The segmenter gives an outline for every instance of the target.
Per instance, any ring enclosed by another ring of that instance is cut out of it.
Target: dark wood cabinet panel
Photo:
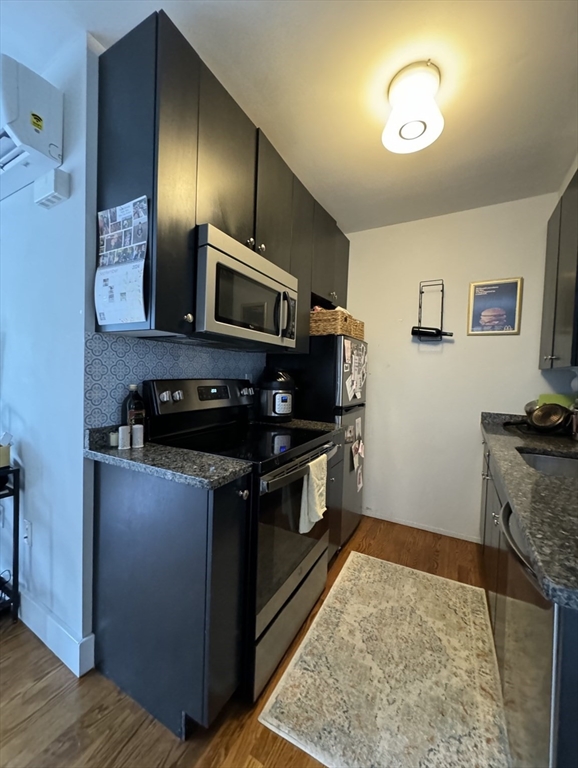
[[[541,369],[548,369],[552,368],[552,362],[556,305],[556,290],[558,275],[558,258],[560,231],[561,208],[562,204],[560,200],[548,223],[547,236],[544,287],[542,314],[542,322],[539,367]]]
[[[562,200],[556,292],[556,309],[554,327],[553,368],[568,367],[577,364],[578,328],[578,303],[577,299],[578,277],[578,172],[573,178],[563,195]]]
[[[319,203],[315,202],[314,223],[314,246],[312,272],[312,292],[328,302],[334,303],[334,283],[336,234],[336,222],[330,215]]]
[[[578,173],[576,173],[564,193],[549,221],[547,239],[539,367],[543,369],[564,368],[578,365]]]
[[[334,272],[334,290],[335,294],[334,303],[342,307],[346,308],[347,304],[348,273],[350,243],[348,238],[336,227],[335,263]]]
[[[198,169],[197,182],[197,223],[211,223],[225,233],[245,244],[254,235],[257,134],[256,127],[209,69],[203,63],[201,70],[199,113]]]
[[[151,255],[154,251],[153,201],[154,197],[156,166],[155,160],[156,128],[155,97],[156,91],[156,54],[158,14],[154,13],[99,57],[99,105],[97,210],[103,210],[120,205],[146,194],[149,204],[149,219],[148,254],[145,264],[145,288],[151,285]],[[148,321],[118,326],[107,325],[99,329],[108,331],[150,329],[150,307],[147,301]]]
[[[255,234],[255,250],[269,260],[289,272],[291,259],[291,223],[293,188],[293,174],[291,170],[261,130],[258,130],[258,137],[256,203]]]
[[[165,331],[189,333],[190,326],[183,318],[188,313],[193,313],[194,260],[190,245],[190,234],[196,223],[195,217],[197,178],[197,139],[199,88],[201,62],[194,50],[164,13],[159,12],[157,63],[157,156],[155,257],[154,270],[155,275],[152,326]]]
[[[239,685],[241,636],[243,624],[247,503],[239,495],[249,484],[245,476],[213,492],[107,464],[97,464],[95,482],[94,626],[96,638],[95,653],[97,668],[181,739],[187,734],[185,715],[207,728]],[[162,574],[161,597],[152,608],[151,591],[153,574]],[[151,620],[151,610],[157,610],[157,621]]]
[[[101,210],[120,205],[145,194],[149,202],[149,231],[144,283],[147,320],[141,323],[103,326],[105,331],[158,331],[162,333],[185,333],[188,329],[182,318],[191,308],[193,293],[192,257],[188,238],[195,225],[195,194],[196,190],[198,101],[200,61],[194,50],[163,11],[152,15],[101,55],[99,66],[99,138],[97,207]]]
[[[299,295],[297,312],[295,353],[309,353],[310,324],[311,286],[313,251],[313,227],[315,200],[297,177],[293,177],[291,258],[289,272],[299,280],[298,291]]]
[[[98,330],[155,336],[191,334],[192,327],[184,318],[195,314],[194,227],[207,222],[240,242],[251,245],[268,260],[297,277],[299,284],[296,352],[308,352],[310,299],[313,292],[322,306],[347,305],[349,243],[327,211],[312,198],[264,134],[252,122],[203,62],[163,11],[154,13],[100,56],[99,115],[98,209],[109,209],[146,194],[149,205],[149,235],[144,277],[145,322],[102,326]]]

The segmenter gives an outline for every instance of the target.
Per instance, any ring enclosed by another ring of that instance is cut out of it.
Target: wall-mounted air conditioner
[[[62,161],[63,114],[63,93],[33,71],[3,53],[0,57],[0,200],[7,197],[49,171],[61,165]]]

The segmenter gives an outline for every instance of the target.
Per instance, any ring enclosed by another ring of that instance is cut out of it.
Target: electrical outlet
[[[32,523],[28,520],[24,519],[23,522],[24,529],[23,532],[23,536],[24,542],[27,546],[32,547]]]

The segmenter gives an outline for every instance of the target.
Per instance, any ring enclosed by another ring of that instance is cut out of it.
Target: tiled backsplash
[[[87,333],[85,343],[85,427],[100,427],[120,423],[122,402],[128,391],[128,384],[133,383],[141,384],[144,379],[163,378],[243,378],[247,375],[255,383],[265,365],[265,354],[230,351],[205,347],[135,338],[112,334]]]

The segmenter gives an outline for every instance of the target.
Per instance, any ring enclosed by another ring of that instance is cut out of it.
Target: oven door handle
[[[339,444],[327,443],[319,449],[308,454],[298,459],[290,465],[296,467],[293,469],[284,468],[271,473],[261,478],[260,483],[260,495],[275,491],[294,482],[307,474],[309,470],[309,463],[313,460],[323,455],[327,455],[328,461],[333,458],[341,447]]]

